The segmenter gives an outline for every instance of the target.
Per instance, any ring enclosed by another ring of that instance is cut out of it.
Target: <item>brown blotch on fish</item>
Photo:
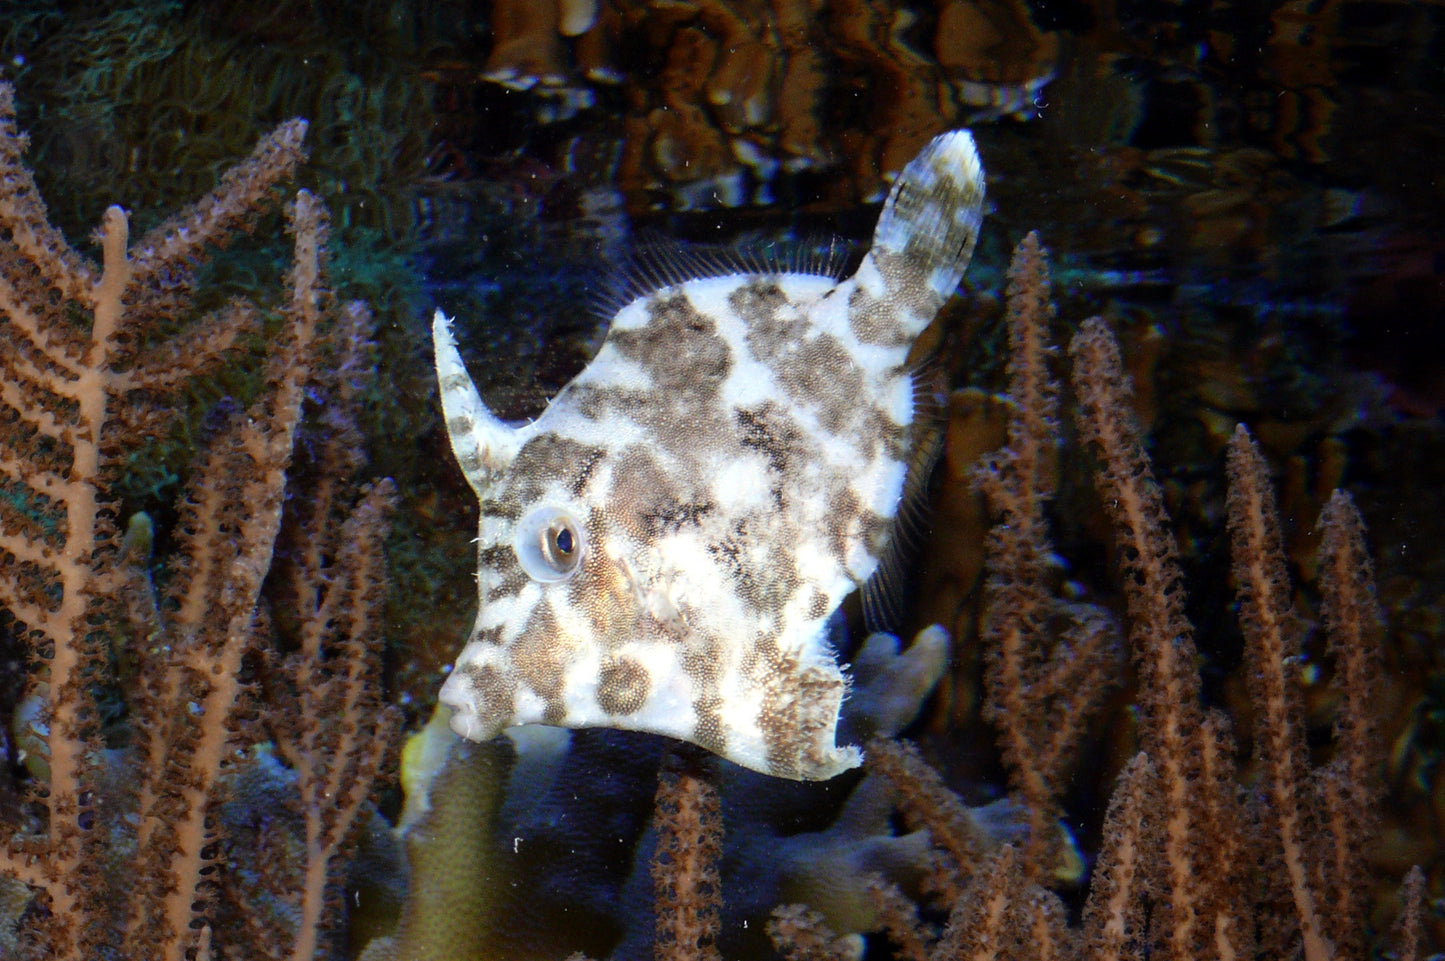
[[[528,504],[542,497],[551,484],[591,471],[596,461],[606,453],[604,448],[586,444],[553,434],[545,434],[530,439],[519,451],[507,476],[512,482],[507,488],[507,498],[514,504]],[[518,507],[518,517],[522,510]]]
[[[709,542],[706,549],[709,554],[722,568],[724,575],[735,584],[734,590],[740,590],[742,581],[748,572],[744,564],[740,539],[730,535],[721,539]]]
[[[684,672],[694,683],[694,694],[692,704],[696,717],[693,742],[715,753],[726,756],[727,738],[721,714],[724,702],[717,689],[715,677],[717,652],[712,649],[718,645],[712,644],[705,651],[682,654],[682,664]]]
[[[798,574],[795,557],[779,553],[766,565],[752,565],[750,569],[742,572],[738,589],[742,599],[747,603],[754,613],[775,616],[781,613],[796,593],[802,581]]]
[[[615,464],[607,497],[608,513],[614,525],[636,537],[645,537],[650,517],[655,517],[670,508],[690,500],[694,494],[693,485],[680,486],[675,472],[665,470],[651,450],[641,445],[630,445],[614,455]]]
[[[869,458],[883,457],[891,460],[907,462],[911,457],[913,429],[919,426],[916,422],[909,427],[898,424],[882,409],[874,407],[862,413],[863,429],[846,434],[844,439],[851,439],[861,454]]]
[[[600,448],[589,455],[575,475],[570,486],[570,491],[574,497],[581,496],[595,473],[597,466],[603,462],[605,454]]]
[[[775,370],[792,362],[793,353],[807,337],[811,329],[808,321],[774,284],[747,285],[730,296],[729,303],[744,323],[746,344],[755,357]]]
[[[811,451],[801,448],[802,436],[796,425],[786,416],[778,405],[770,401],[766,401],[754,408],[741,408],[735,411],[735,419],[741,431],[742,447],[758,451],[767,458],[770,470],[780,477],[787,474],[792,457],[799,455],[807,456]],[[780,491],[774,490],[775,498],[781,500]]]
[[[649,306],[650,321],[644,327],[612,332],[609,339],[622,354],[643,366],[652,377],[654,389],[709,394],[715,393],[731,372],[733,364],[729,346],[718,334],[715,322],[697,310],[685,294],[679,292],[654,300]]]
[[[485,587],[485,593],[481,601],[484,605],[496,603],[501,600],[518,596],[530,582],[530,579],[515,561],[515,553],[508,546],[507,553],[513,556],[507,565],[494,569],[499,576],[495,582]]]
[[[479,512],[482,518],[490,518],[508,521],[516,521],[521,516],[521,506],[514,501],[492,498],[488,498],[481,501]]]
[[[495,544],[480,548],[478,555],[478,561],[479,567],[500,571],[507,569],[515,564],[516,558],[513,547],[509,544]]]
[[[512,673],[503,671],[491,664],[466,665],[460,671],[475,695],[474,700],[479,706],[478,713],[487,720],[506,719],[513,713],[516,687],[516,679]],[[477,638],[482,639],[483,632],[477,632]]]
[[[829,509],[826,529],[830,550],[840,565],[846,566],[850,544],[861,541],[868,553],[875,557],[881,556],[888,543],[893,520],[865,507],[851,489],[841,486],[830,493],[828,499]]]
[[[763,734],[766,755],[773,774],[796,778],[797,773],[820,762],[817,744],[817,734],[834,722],[828,706],[839,702],[844,685],[841,677],[817,666],[802,666],[793,654],[779,655],[775,672],[766,685],[763,707],[759,715],[759,727]]]
[[[758,717],[758,725],[763,737],[766,760],[773,773],[785,774],[793,765],[792,758],[796,753],[796,740],[798,729],[796,710],[797,685],[796,678],[798,663],[796,655],[782,653],[773,636],[757,645],[756,651],[760,662],[754,665],[754,675],[759,680],[763,695]]]
[[[544,701],[543,723],[560,724],[567,714],[563,700],[563,687],[566,659],[563,640],[550,605],[544,602],[534,609],[511,649],[513,663],[521,680]]]
[[[645,537],[654,538],[666,534],[676,532],[686,527],[696,527],[703,518],[716,509],[714,504],[704,501],[697,501],[658,505],[655,509],[646,512],[639,516],[641,529]]]
[[[849,294],[848,313],[851,331],[860,343],[888,347],[899,347],[911,344],[912,340],[900,326],[897,309],[892,302],[878,299],[863,289],[860,285]]]
[[[642,707],[651,689],[650,675],[645,667],[630,658],[622,657],[604,664],[600,669],[598,684],[598,703],[604,711],[614,715],[626,715],[634,713]]]
[[[776,341],[786,333],[785,328],[796,332],[798,323],[806,326],[806,321],[796,317],[783,318],[782,314],[795,309],[777,282],[777,278],[763,275],[743,284],[728,296],[729,306],[746,325],[749,331],[768,336],[769,340]]]
[[[876,250],[871,253],[887,288],[890,301],[899,309],[916,317],[932,318],[939,310],[941,302],[929,283],[920,263],[909,256],[912,252],[911,247],[905,255],[885,250]]]
[[[857,413],[860,398],[866,396],[862,374],[847,348],[835,338],[821,333],[799,346],[796,361],[775,373],[784,390],[797,402],[813,409],[822,427],[830,433],[840,434]]]

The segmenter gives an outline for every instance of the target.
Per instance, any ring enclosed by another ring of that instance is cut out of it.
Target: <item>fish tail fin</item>
[[[937,136],[905,167],[892,188],[875,231],[874,244],[868,256],[891,300],[914,305],[910,313],[922,323],[909,334],[916,335],[956,288],[970,260],[981,226],[985,181],[982,165],[970,133],[962,129]]]

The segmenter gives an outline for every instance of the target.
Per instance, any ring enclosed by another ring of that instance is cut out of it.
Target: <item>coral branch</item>
[[[148,551],[128,548],[117,535],[111,489],[144,431],[164,426],[170,395],[219,362],[258,313],[240,302],[178,333],[176,306],[188,300],[203,255],[246,226],[300,159],[301,122],[284,126],[195,208],[129,251],[127,214],[111,206],[98,232],[101,265],[83,263],[49,225],[29,174],[19,162],[24,139],[14,130],[11,89],[0,84],[0,339],[0,601],[34,655],[24,710],[30,805],[0,821],[0,873],[32,886],[34,906],[0,917],[4,941],[17,961],[78,961],[100,956],[178,961],[233,953],[239,929],[260,930],[261,922],[217,928],[216,917],[228,828],[220,815],[226,780],[235,780],[259,729],[247,658],[259,659],[267,625],[259,603],[282,521],[292,450],[329,303],[321,272],[326,214],[304,190],[289,211],[295,242],[285,326],[276,340],[258,400],[217,435],[195,469],[180,511],[164,604],[156,604]],[[379,540],[388,487],[373,487],[341,533],[355,541],[345,559],[321,573],[344,585],[331,615],[348,640],[325,651],[340,690],[307,709],[334,709],[344,736],[313,745],[328,753],[325,776],[306,785],[319,881],[304,888],[316,903],[386,752],[390,714],[376,703],[375,610],[385,586]],[[128,735],[103,744],[98,698],[125,704]],[[291,893],[279,887],[241,899],[258,916]],[[307,909],[301,951],[310,959],[325,912]],[[345,332],[355,334],[365,312],[350,311]]]
[[[1315,827],[1308,821],[1313,809],[1304,796],[1305,750],[1297,669],[1301,653],[1301,627],[1287,594],[1288,584],[1273,492],[1268,482],[1262,456],[1242,426],[1237,428],[1229,447],[1229,525],[1233,540],[1234,575],[1240,600],[1240,622],[1245,635],[1252,700],[1260,711],[1256,735],[1256,754],[1265,764],[1266,815],[1279,843],[1289,888],[1299,920],[1305,955],[1309,961],[1322,961],[1334,955],[1334,947],[1326,935],[1311,876],[1315,873],[1306,841]]]
[[[985,624],[987,701],[984,714],[998,732],[1000,748],[1014,787],[1028,813],[1028,840],[1021,853],[1022,870],[1031,880],[1051,869],[1058,860],[1058,796],[1074,747],[1083,736],[1087,720],[1112,685],[1108,676],[1120,648],[1112,625],[1101,611],[1056,601],[1048,584],[1052,566],[1045,511],[1054,493],[1054,446],[1059,431],[1056,416],[1058,387],[1048,372],[1049,322],[1053,315],[1045,252],[1032,232],[1017,246],[1011,267],[1006,322],[1009,334],[1009,396],[1012,403],[1007,446],[988,459],[973,475],[999,520],[988,535],[987,619]],[[1070,625],[1060,634],[1053,625],[1062,620]]]
[[[266,204],[272,188],[291,177],[306,155],[302,144],[307,128],[305,120],[293,119],[284,123],[260,142],[246,161],[230,169],[211,193],[147,233],[136,245],[135,270],[138,281],[145,284],[187,265],[199,258],[207,247],[219,247],[249,224],[256,210]]]
[[[1419,866],[1414,866],[1407,875],[1402,885],[1400,899],[1402,904],[1396,940],[1399,949],[1396,955],[1396,961],[1415,961],[1420,956],[1421,932],[1425,908],[1426,880],[1424,873]]]
[[[83,302],[93,281],[92,270],[66,242],[59,232],[50,224],[32,174],[20,160],[28,142],[15,125],[14,89],[8,84],[0,84],[0,223],[4,224],[16,253],[32,268],[42,283],[56,289],[65,299]]]
[[[1192,630],[1183,613],[1183,591],[1176,546],[1167,533],[1167,519],[1161,495],[1138,430],[1130,415],[1129,392],[1115,342],[1101,319],[1086,320],[1071,345],[1081,435],[1095,451],[1099,464],[1096,480],[1100,498],[1113,523],[1120,547],[1118,557],[1129,615],[1129,637],[1141,677],[1144,745],[1157,768],[1165,820],[1161,827],[1165,873],[1160,928],[1167,942],[1167,957],[1181,961],[1197,957],[1209,935],[1204,926],[1207,868],[1198,798],[1192,788],[1200,782],[1198,736],[1202,723]]]
[[[838,938],[828,929],[821,914],[801,905],[787,905],[776,909],[768,925],[768,933],[774,944],[787,961],[847,961],[852,955],[846,948],[838,943]]]
[[[292,208],[292,225],[296,240],[288,334],[269,363],[266,380],[275,386],[213,446],[209,462],[202,465],[194,499],[201,508],[195,530],[212,534],[205,541],[184,543],[184,551],[208,558],[203,571],[217,580],[211,585],[183,577],[175,590],[211,597],[203,615],[169,646],[176,658],[165,687],[180,703],[162,704],[174,727],[154,761],[141,810],[143,820],[162,827],[145,830],[137,868],[156,890],[171,890],[152,913],[136,915],[131,931],[137,942],[164,945],[163,961],[181,961],[191,947],[189,935],[204,918],[196,898],[214,858],[206,849],[217,839],[209,820],[227,746],[238,734],[233,718],[242,698],[241,659],[253,649],[255,609],[280,527],[286,473],[300,412],[302,379],[309,373],[313,342],[321,319],[318,259],[323,227],[317,202],[303,191]],[[177,768],[192,772],[178,790],[169,773]]]
[[[298,932],[287,956],[302,961],[315,955],[320,934],[335,927],[339,912],[335,861],[351,839],[372,784],[395,743],[401,719],[378,698],[379,646],[386,583],[383,544],[396,494],[388,480],[362,488],[349,510],[344,503],[353,495],[347,481],[361,465],[356,415],[356,358],[369,353],[370,314],[362,304],[350,304],[341,313],[334,338],[338,362],[325,377],[326,429],[308,443],[319,478],[291,504],[282,571],[300,618],[299,647],[281,666],[289,708],[271,715],[278,749],[295,770],[305,841]]]
[[[968,810],[943,783],[937,772],[925,763],[914,746],[906,742],[875,739],[867,747],[865,763],[869,772],[887,780],[899,795],[898,805],[910,829],[927,828],[934,842],[951,860],[950,872],[966,873],[983,857],[984,847]]]
[[[657,845],[652,864],[656,895],[657,935],[655,957],[660,961],[718,961],[720,956],[713,944],[718,932],[721,898],[718,862],[722,845],[722,825],[717,792],[704,770],[709,760],[700,758],[693,763],[681,762],[661,774],[657,793],[655,821]]]
[[[1099,854],[1083,918],[1084,929],[1092,939],[1088,947],[1091,956],[1101,959],[1140,958],[1146,936],[1146,910],[1149,878],[1156,873],[1157,824],[1151,802],[1158,794],[1153,766],[1147,754],[1141,753],[1133,758],[1120,776],[1109,806],[1104,828],[1104,842]]]
[[[1320,827],[1327,839],[1324,855],[1325,902],[1334,907],[1325,917],[1331,937],[1342,950],[1359,956],[1365,947],[1359,935],[1367,918],[1367,909],[1355,880],[1366,871],[1366,852],[1378,829],[1377,807],[1381,795],[1383,750],[1378,731],[1381,680],[1380,615],[1375,598],[1372,567],[1365,549],[1364,526],[1349,494],[1335,490],[1321,514],[1320,583],[1327,648],[1336,669],[1331,685],[1339,694],[1334,727],[1335,756],[1314,778],[1314,789],[1321,806]]]
[[[219,366],[241,337],[259,331],[260,319],[253,305],[243,301],[233,301],[220,310],[208,315],[177,335],[150,351],[125,372],[121,383],[126,390],[166,393],[176,390],[192,377],[209,372]]]

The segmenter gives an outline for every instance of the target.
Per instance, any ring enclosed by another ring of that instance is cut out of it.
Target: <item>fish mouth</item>
[[[480,717],[476,713],[454,712],[448,724],[453,731],[465,739],[476,742],[480,742],[490,739],[487,735],[487,726],[483,724]]]
[[[458,673],[454,671],[443,684],[438,693],[438,702],[450,709],[449,727],[458,735],[470,741],[481,742],[489,739],[497,734],[497,730],[488,731],[488,726],[479,713],[474,701],[467,691]]]

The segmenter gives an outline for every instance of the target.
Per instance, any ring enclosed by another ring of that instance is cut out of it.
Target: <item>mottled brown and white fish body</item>
[[[668,283],[620,309],[597,356],[530,425],[508,426],[487,411],[462,363],[445,317],[436,313],[434,333],[441,398],[455,454],[479,498],[478,575],[480,606],[474,631],[440,693],[460,734],[481,741],[516,723],[614,727],[662,733],[697,743],[744,766],[785,777],[822,779],[859,764],[860,751],[833,743],[846,680],[826,642],[824,624],[846,595],[869,579],[887,546],[910,458],[915,392],[906,358],[913,341],[956,287],[977,237],[983,193],[983,174],[969,134],[957,131],[934,140],[899,176],[859,271],[844,281],[798,273],[742,273]]]

